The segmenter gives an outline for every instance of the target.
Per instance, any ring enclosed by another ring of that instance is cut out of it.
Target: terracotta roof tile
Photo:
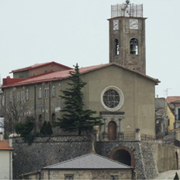
[[[68,69],[72,69],[70,67],[63,65],[59,63],[57,63],[53,61],[51,62],[44,63],[32,65],[27,67],[14,70],[13,70],[9,73],[19,72],[28,70],[33,69],[47,65],[52,64],[56,64],[60,66],[66,67]]]
[[[53,81],[61,80],[69,77],[70,76],[69,72],[72,71],[74,71],[74,69],[70,69],[68,70],[52,72],[41,75],[34,77],[29,78],[25,80],[12,84],[8,85],[3,85],[2,88],[18,86],[26,85],[31,84],[46,82]],[[105,64],[102,64],[93,66],[85,67],[79,69],[81,74],[87,73],[92,71],[97,70],[101,68],[114,65],[120,67],[124,69],[140,75],[153,81],[157,84],[160,82],[158,79],[155,79],[149,76],[143,74],[126,68],[119,65],[115,63],[109,63]]]
[[[10,147],[8,143],[4,138],[3,141],[0,141],[0,150],[14,150],[14,148]]]
[[[171,103],[177,101],[179,101],[180,100],[180,96],[169,96],[166,98],[167,102],[167,103]]]

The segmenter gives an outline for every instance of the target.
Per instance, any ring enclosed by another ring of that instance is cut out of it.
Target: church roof
[[[54,72],[50,72],[45,74],[32,77],[29,78],[16,83],[9,84],[7,85],[3,85],[2,88],[18,86],[27,85],[32,84],[45,82],[54,81],[65,79],[69,77],[70,76],[69,72],[72,71],[74,71],[74,69],[68,69],[70,70],[58,71]],[[102,64],[93,66],[85,67],[79,69],[81,74],[89,73],[90,72],[100,69],[110,66],[117,66],[124,69],[128,71],[130,71],[134,73],[144,77],[152,81],[156,84],[158,84],[160,81],[151,77],[141,73],[134,70],[131,70],[124,67],[115,63],[109,63],[105,64]]]
[[[51,62],[43,63],[39,64],[35,64],[27,67],[14,70],[11,71],[11,73],[20,72],[34,69],[45,66],[51,64],[57,64],[55,65],[66,67],[68,69],[72,69],[70,67],[63,65],[59,63],[57,63],[53,61]]]
[[[95,153],[90,153],[79,157],[62,162],[49,166],[42,168],[45,169],[80,169],[131,169],[133,168],[129,166],[121,163],[114,160],[109,159],[105,157],[99,155]]]

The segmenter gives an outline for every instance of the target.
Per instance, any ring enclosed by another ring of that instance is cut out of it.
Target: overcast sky
[[[9,71],[39,63],[54,61],[71,67],[77,63],[82,67],[107,63],[109,62],[109,29],[107,19],[111,17],[111,5],[124,3],[126,0],[0,0],[0,69],[1,79],[9,75],[12,76]],[[161,82],[156,88],[156,93],[159,97],[174,96],[180,96],[180,80],[179,76],[180,72],[180,36],[180,22],[179,18],[180,6],[180,0],[131,0],[131,3],[139,4],[143,4],[144,8],[144,17],[148,18],[146,21],[146,70],[148,75],[154,78],[158,78]]]

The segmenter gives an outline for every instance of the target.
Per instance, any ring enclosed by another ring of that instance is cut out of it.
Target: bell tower
[[[127,2],[123,4],[119,4],[111,6],[111,18],[107,20],[109,20],[109,63],[114,62],[119,64],[127,68],[140,72],[144,74],[146,73],[146,57],[145,50],[146,52],[145,43],[145,22],[146,18],[143,17],[143,7],[142,3],[141,5],[130,4],[128,0],[125,1]]]

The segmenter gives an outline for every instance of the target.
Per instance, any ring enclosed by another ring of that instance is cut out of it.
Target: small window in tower
[[[138,40],[136,38],[132,38],[130,41],[130,54],[136,54],[137,56],[138,52]]]
[[[115,39],[115,55],[119,55],[119,43],[118,39]]]

